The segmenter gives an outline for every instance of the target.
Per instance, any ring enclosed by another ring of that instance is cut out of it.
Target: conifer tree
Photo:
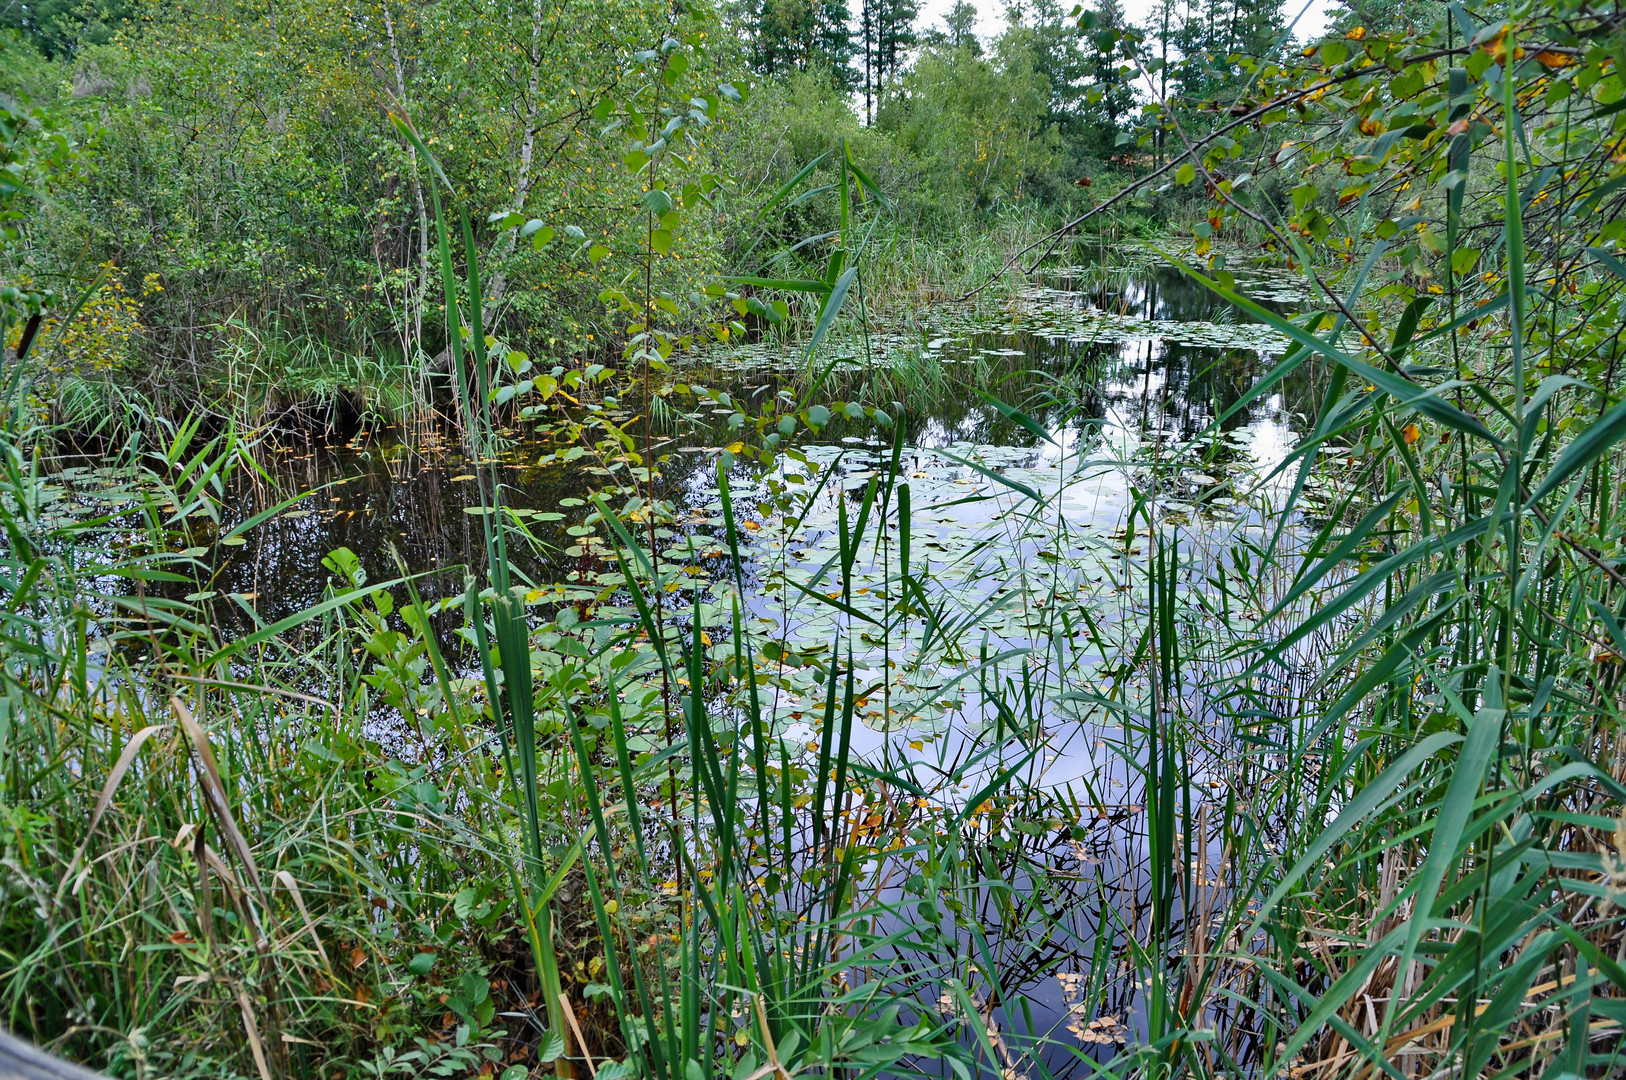
[[[735,7],[735,18],[749,36],[749,53],[753,67],[761,74],[773,75],[796,71],[824,71],[843,91],[857,88],[860,74],[853,69],[855,50],[851,15],[847,0],[745,0]]]
[[[970,47],[975,51],[980,51],[980,46],[975,35],[975,27],[978,13],[974,5],[963,0],[958,0],[945,18],[945,29],[948,42],[954,48]]]
[[[878,101],[885,87],[903,68],[909,51],[919,40],[914,24],[918,17],[918,5],[912,0],[863,0],[860,18],[860,31],[863,69],[861,75],[865,101],[866,122],[873,117],[873,104]]]

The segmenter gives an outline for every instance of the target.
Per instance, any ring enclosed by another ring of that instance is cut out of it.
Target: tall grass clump
[[[643,643],[628,665],[648,665],[668,736],[640,754],[618,712],[629,682],[611,672],[555,706],[582,780],[587,881],[604,947],[604,991],[620,1027],[616,1067],[645,1075],[718,1068],[755,1075],[837,1068],[1048,1071],[1085,1058],[1123,1075],[1588,1073],[1613,1067],[1623,989],[1613,840],[1621,799],[1615,667],[1626,652],[1611,541],[1626,410],[1609,386],[1586,381],[1551,306],[1574,268],[1558,261],[1539,290],[1525,233],[1527,179],[1551,176],[1523,145],[1512,60],[1481,92],[1502,119],[1495,185],[1497,292],[1460,301],[1458,226],[1470,155],[1451,150],[1443,288],[1389,309],[1357,265],[1337,292],[1303,249],[1332,310],[1289,320],[1246,298],[1223,270],[1192,276],[1291,343],[1248,400],[1312,363],[1322,371],[1321,406],[1305,439],[1278,471],[1287,483],[1260,525],[1219,538],[1166,520],[1159,495],[1178,459],[1125,461],[1138,491],[1123,532],[1121,606],[1111,622],[1052,623],[1015,657],[971,652],[982,724],[943,787],[924,783],[917,763],[858,761],[850,750],[862,688],[838,636],[821,670],[827,682],[803,781],[761,698],[758,646],[745,626],[743,581],[707,616],[699,591],[685,620],[659,602],[690,588],[603,505]],[[974,640],[988,609],[960,619],[908,565],[909,498],[897,446],[856,500],[842,497],[827,591],[802,590],[840,613],[839,626],[884,640],[914,617],[961,644]],[[1086,780],[1067,799],[1026,770],[1058,719],[1107,728],[1131,798],[1109,799]],[[1126,871],[1084,880],[1053,851],[1005,838],[1050,809],[1063,832],[1083,844],[1103,822],[1127,821],[1113,841]],[[1088,987],[1075,1041],[1033,1017],[1034,973],[1010,957],[1043,940],[1064,987]],[[856,242],[821,280],[754,280],[753,285],[821,296],[810,354],[840,297],[864,295]],[[971,462],[1040,526],[1065,532],[1061,499]],[[885,574],[881,609],[855,607],[851,579],[860,554],[897,561]],[[1583,319],[1626,278],[1608,250],[1594,249]],[[625,917],[664,892],[678,905],[677,932],[664,937]],[[898,823],[895,793],[914,794],[921,823],[887,844],[868,842]],[[1004,904],[997,948],[971,899],[987,888]],[[726,471],[718,476],[734,567],[739,539]],[[1102,1062],[1090,1047],[1119,1042],[1128,1048]],[[1007,405],[1008,415],[1044,439],[1051,434]]]

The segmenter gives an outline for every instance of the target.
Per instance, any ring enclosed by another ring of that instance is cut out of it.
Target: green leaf
[[[659,189],[652,189],[644,195],[642,201],[644,206],[657,217],[663,217],[673,209],[672,199],[666,191]]]
[[[1452,769],[1451,779],[1438,809],[1427,845],[1428,853],[1417,879],[1415,904],[1397,970],[1408,970],[1425,933],[1436,921],[1432,916],[1441,885],[1458,860],[1458,842],[1468,823],[1474,803],[1498,747],[1506,714],[1504,709],[1486,707],[1476,712],[1470,721],[1460,753]],[[1385,1038],[1398,1013],[1390,1012],[1381,1035]],[[1496,682],[1502,676],[1492,667],[1486,682]]]
[[[831,290],[829,283],[820,280],[768,278],[752,276],[733,276],[724,278],[728,283],[788,291],[810,293],[827,296]]]
[[[792,192],[831,152],[827,150],[816,157],[800,170],[768,200],[758,212],[757,217],[759,219]],[[739,94],[728,84],[723,84],[719,88],[726,98],[732,92],[732,100],[739,100]]]
[[[1591,256],[1614,275],[1626,282],[1626,267],[1611,253],[1599,247],[1594,246],[1586,249]]]
[[[1601,416],[1578,437],[1565,447],[1550,470],[1529,498],[1527,505],[1533,505],[1554,492],[1579,470],[1586,467],[1626,437],[1626,400],[1622,400]]]
[[[538,1060],[543,1064],[550,1064],[562,1056],[565,1050],[564,1040],[558,1032],[548,1031],[542,1037],[537,1049]]]
[[[1350,373],[1395,398],[1401,404],[1415,409],[1446,426],[1501,447],[1502,442],[1479,420],[1439,397],[1439,387],[1426,387],[1396,374],[1378,369],[1354,358],[1331,343],[1315,336],[1306,329],[1199,273],[1174,256],[1166,256],[1171,263],[1216,293],[1289,337],[1348,369]]]
[[[437,954],[431,951],[416,953],[408,963],[408,969],[416,975],[425,976],[432,970],[436,962]]]
[[[321,560],[321,565],[335,575],[345,579],[352,587],[358,588],[365,584],[366,574],[356,553],[348,547],[342,546],[333,550]]]
[[[978,395],[994,406],[1002,415],[1016,423],[1032,434],[1053,445],[1057,445],[1054,440],[1042,426],[1022,412],[1008,405],[984,391],[978,390]]]
[[[1185,185],[1191,183],[1195,177],[1195,170],[1192,164],[1188,162],[1183,164],[1176,170],[1175,183],[1179,185]]]
[[[822,405],[813,405],[806,412],[806,422],[815,429],[821,429],[827,425],[831,418],[830,410]],[[781,430],[783,430],[783,421],[781,421]]]
[[[889,201],[878,186],[857,164],[853,158],[850,145],[845,145],[846,166],[858,183],[861,197],[866,190],[884,207],[889,206]]]
[[[1046,502],[1045,498],[1037,491],[1031,487],[1011,478],[995,472],[973,461],[939,450],[938,455],[966,467],[1002,485],[1012,489],[1042,505]]]
[[[1397,324],[1391,343],[1390,354],[1398,361],[1410,344],[1421,316],[1432,302],[1434,298],[1424,295],[1412,300],[1403,313]]]
[[[815,352],[833,326],[843,306],[844,302],[858,271],[858,267],[854,266],[847,269],[835,282],[827,296],[806,351],[806,362],[810,362]]]
[[[673,243],[673,237],[672,232],[662,229],[652,231],[650,235],[650,246],[656,253],[664,256],[670,253]]]

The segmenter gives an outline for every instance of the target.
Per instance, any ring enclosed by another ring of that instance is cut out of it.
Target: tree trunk
[[[540,106],[541,42],[544,9],[543,0],[533,0],[530,58],[531,64],[525,122],[516,177],[514,210],[522,213],[532,179],[531,172]],[[489,303],[494,305],[500,301],[506,290],[506,278],[500,267],[502,262],[513,254],[517,241],[517,230],[506,230],[504,236],[493,252],[496,268],[489,287]]]
[[[423,308],[428,286],[429,248],[429,224],[423,190],[417,168],[416,148],[409,144],[411,182],[418,223],[419,240],[418,281],[415,293],[407,306],[413,325],[403,328],[403,348],[409,361],[414,353],[421,356],[423,336]],[[387,0],[381,0],[381,7],[394,69],[397,102],[404,108],[406,104],[406,88],[404,76],[404,67]],[[420,370],[420,390],[428,372]]]

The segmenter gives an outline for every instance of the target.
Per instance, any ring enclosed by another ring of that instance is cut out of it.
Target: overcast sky
[[[977,33],[984,38],[1000,33],[1004,25],[1005,0],[972,0],[978,11]],[[1295,26],[1295,36],[1303,42],[1319,36],[1327,24],[1324,10],[1331,0],[1308,0],[1309,8]],[[956,0],[921,0],[918,26],[922,29],[941,24],[946,13],[953,8]],[[1143,22],[1154,7],[1153,0],[1121,0],[1124,10],[1132,21]],[[1287,0],[1287,17],[1291,18],[1305,7],[1306,0]],[[1063,3],[1065,10],[1071,10],[1071,4]]]

